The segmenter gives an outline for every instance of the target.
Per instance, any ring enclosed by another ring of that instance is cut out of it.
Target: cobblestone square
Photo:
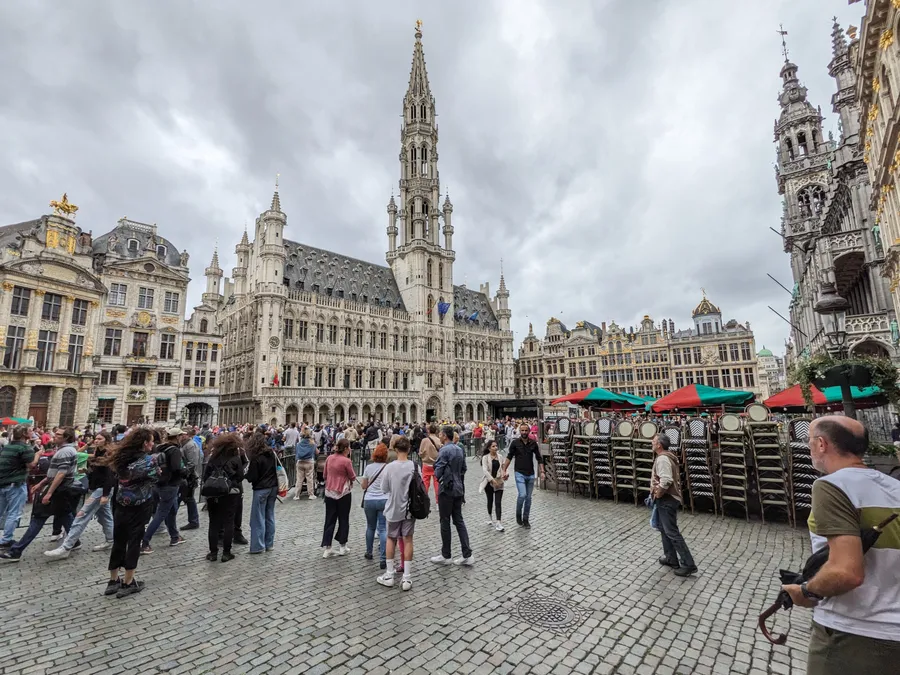
[[[378,563],[364,560],[364,519],[356,491],[351,518],[350,554],[323,560],[319,546],[324,516],[322,501],[287,501],[276,506],[276,550],[256,557],[236,546],[237,558],[228,564],[206,562],[206,516],[202,513],[200,530],[186,532],[186,545],[169,549],[166,534],[158,535],[154,554],[141,558],[137,576],[148,584],[142,594],[121,600],[103,597],[108,553],[89,552],[102,536],[95,522],[87,529],[83,548],[64,561],[48,562],[41,552],[52,547],[49,523],[18,565],[0,566],[3,631],[0,637],[0,671],[7,674],[170,673],[476,673],[481,674],[670,673],[804,673],[810,614],[794,609],[788,645],[773,648],[755,628],[758,613],[774,600],[778,567],[799,567],[809,552],[805,530],[708,515],[681,514],[680,524],[700,568],[700,575],[684,581],[656,562],[661,552],[658,534],[650,529],[648,509],[536,490],[530,532],[515,526],[515,487],[509,485],[503,505],[507,531],[501,534],[488,527],[483,495],[477,493],[478,475],[470,464],[465,514],[476,559],[475,568],[437,567],[427,560],[440,550],[437,512],[417,527],[412,592],[377,586]],[[249,501],[245,502],[244,531],[248,533]],[[784,631],[788,615],[780,614],[777,626]],[[460,555],[454,532],[454,555]]]

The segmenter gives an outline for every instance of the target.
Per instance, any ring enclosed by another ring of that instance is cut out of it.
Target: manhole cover
[[[516,603],[514,613],[523,620],[533,625],[555,633],[570,634],[590,615],[591,610],[587,610],[570,600],[568,594],[560,591],[550,595],[533,594],[522,599]]]

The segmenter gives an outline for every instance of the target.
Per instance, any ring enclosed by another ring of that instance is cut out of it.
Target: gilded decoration
[[[145,327],[150,325],[152,319],[151,315],[147,312],[143,311],[137,315],[137,321],[140,325]]]
[[[177,324],[178,322],[178,318],[176,317],[170,317],[166,316],[168,317],[162,317],[161,322],[167,324]]]
[[[868,119],[869,121],[873,121],[878,118],[879,111],[879,107],[877,103],[875,103],[869,108]]]
[[[59,247],[60,239],[59,233],[55,230],[49,228],[46,235],[46,246],[49,248],[55,248]]]
[[[114,317],[119,318],[127,316],[125,310],[107,309],[105,314],[110,317]]]
[[[872,82],[872,91],[877,94],[880,90],[881,85],[880,83],[880,79],[877,77],[875,77]]]
[[[2,286],[3,290],[8,291],[6,292],[13,290],[14,286],[15,285],[9,282],[3,282]]]
[[[39,297],[43,297],[46,292],[46,291],[41,289],[37,289],[33,291],[35,295]]]
[[[893,44],[894,40],[894,34],[892,29],[888,28],[881,33],[881,36],[879,41],[879,45],[882,50],[886,50],[888,48]]]
[[[99,301],[93,300],[91,301],[90,302],[90,306],[93,308],[97,308],[99,305]]]
[[[5,325],[0,325],[0,343],[4,342],[5,341],[7,328]]]
[[[38,331],[33,330],[28,332],[26,342],[26,349],[31,350],[37,350]]]
[[[892,4],[895,9],[900,9],[900,0],[892,0]]]
[[[69,202],[65,192],[60,200],[52,200],[49,204],[53,209],[55,214],[58,215],[72,218],[79,207]]]

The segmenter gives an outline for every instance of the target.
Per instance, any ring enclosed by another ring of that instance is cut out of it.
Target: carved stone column
[[[30,308],[26,331],[26,341],[22,361],[22,368],[36,368],[38,332],[40,328],[43,300],[45,294],[44,290],[37,289],[33,293],[32,304]]]
[[[66,369],[68,364],[65,357],[68,353],[68,349],[69,337],[71,329],[71,322],[75,297],[74,295],[63,296],[63,300],[59,322],[59,331],[57,345],[57,352],[60,356],[56,362],[56,370]]]
[[[50,388],[50,394],[47,413],[47,425],[51,427],[58,424],[60,420],[61,404],[62,395],[63,391],[63,387],[54,386]]]
[[[19,388],[16,398],[15,410],[14,417],[27,418],[29,417],[28,411],[30,407],[31,391],[33,387],[25,385]]]

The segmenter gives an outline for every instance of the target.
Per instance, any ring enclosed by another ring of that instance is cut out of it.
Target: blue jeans
[[[366,535],[366,553],[371,555],[373,551],[375,534],[378,534],[380,545],[380,560],[385,562],[386,540],[386,521],[384,515],[384,509],[386,505],[386,499],[373,499],[364,501],[364,508],[367,522]]]
[[[518,493],[516,508],[516,512],[517,520],[528,520],[529,518],[535,479],[535,475],[525,475],[515,471],[515,480]]]
[[[103,492],[102,488],[98,488],[86,498],[84,504],[72,524],[62,545],[67,550],[72,550],[90,522],[95,516],[103,529],[105,539],[108,543],[113,543],[113,519],[110,502],[102,505],[100,501]]]
[[[260,552],[266,549],[270,549],[274,546],[275,530],[275,505],[278,492],[278,486],[253,491],[250,524],[250,552]]]
[[[38,535],[46,522],[52,516],[49,514],[42,516],[36,516],[32,514],[28,529],[23,537],[10,548],[10,553],[19,556]],[[71,528],[72,522],[74,517],[70,510],[65,513],[60,513],[58,519],[62,527],[67,531]]]
[[[180,536],[176,521],[178,505],[179,485],[168,485],[163,487],[156,487],[155,491],[159,501],[157,508],[144,536],[142,545],[147,547],[161,524],[165,522],[171,541],[177,541]]]
[[[191,490],[183,489],[180,494],[180,501],[184,503],[187,509],[188,525],[199,525],[199,514],[198,507],[195,495],[195,490]]]
[[[3,528],[0,543],[6,544],[13,541],[14,532],[23,511],[27,498],[27,488],[26,483],[22,482],[0,488],[0,524]]]
[[[695,566],[695,562],[678,527],[677,520],[677,514],[680,504],[675,498],[667,495],[656,501],[658,516],[665,558],[672,564],[679,564],[683,567],[688,568]]]

